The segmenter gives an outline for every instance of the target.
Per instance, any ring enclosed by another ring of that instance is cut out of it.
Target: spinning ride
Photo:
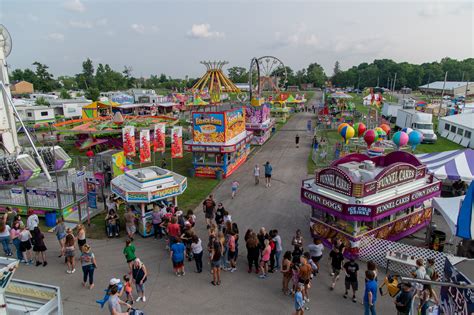
[[[192,92],[195,98],[200,97],[204,95],[209,97],[209,104],[214,105],[219,104],[227,96],[223,93],[239,93],[240,89],[223,73],[222,69],[224,65],[229,63],[226,61],[200,61],[205,66],[207,70],[203,77],[201,77],[191,89]],[[188,105],[208,105],[206,104],[195,104],[191,103]]]

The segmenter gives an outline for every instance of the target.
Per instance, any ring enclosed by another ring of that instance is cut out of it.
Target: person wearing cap
[[[94,253],[91,252],[91,248],[90,245],[86,244],[82,247],[82,252],[80,258],[80,260],[83,272],[83,280],[82,284],[85,288],[88,278],[89,280],[89,288],[93,290],[94,284],[93,278],[94,274],[94,271],[97,267],[97,265]]]
[[[402,289],[400,293],[396,298],[394,302],[397,310],[397,314],[400,315],[406,315],[410,314],[413,298],[415,294],[415,290],[412,289],[412,287],[411,283],[407,282],[406,283],[402,283],[401,288]]]
[[[108,306],[109,311],[111,315],[127,315],[129,314],[128,310],[127,312],[122,312],[122,305],[126,306],[128,308],[132,307],[127,303],[121,300],[119,297],[121,290],[119,290],[118,284],[115,284],[110,287],[109,291]],[[116,279],[119,283],[121,281],[117,279]]]

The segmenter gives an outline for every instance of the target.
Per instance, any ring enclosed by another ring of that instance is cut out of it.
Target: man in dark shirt
[[[412,304],[412,301],[415,293],[410,283],[407,282],[402,284],[402,290],[395,300],[395,303],[398,315],[409,315]]]
[[[211,225],[215,215],[215,211],[216,203],[214,202],[213,197],[214,196],[210,195],[209,196],[203,203],[203,210],[205,214],[205,217],[207,225],[207,229],[209,229]]]
[[[358,264],[353,260],[355,259],[350,259],[350,261],[346,262],[343,267],[345,271],[346,275],[345,280],[345,291],[344,298],[347,298],[348,292],[351,287],[352,287],[353,297],[352,296],[352,300],[355,304],[357,302],[356,298],[355,293],[358,289],[358,284],[357,273],[359,269],[359,268]]]
[[[342,268],[342,263],[344,259],[343,255],[342,254],[336,246],[335,245],[329,255],[329,259],[331,260],[331,264],[332,270],[331,276],[333,276],[333,280],[331,285],[330,290],[334,290],[335,285],[338,279],[339,279],[339,275]]]

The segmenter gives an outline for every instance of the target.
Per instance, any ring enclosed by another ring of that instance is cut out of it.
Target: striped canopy
[[[461,150],[457,150],[433,153],[421,154],[415,156],[424,164],[427,165],[429,172],[439,179],[461,180],[471,182],[474,178],[474,150],[470,149],[465,149]]]

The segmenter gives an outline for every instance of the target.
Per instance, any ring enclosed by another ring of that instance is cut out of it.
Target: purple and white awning
[[[456,180],[460,179],[465,181],[470,182],[474,179],[474,150],[470,149],[465,149],[461,150],[457,150],[424,154],[415,155],[422,163],[426,165],[430,173],[439,179],[445,179]]]

